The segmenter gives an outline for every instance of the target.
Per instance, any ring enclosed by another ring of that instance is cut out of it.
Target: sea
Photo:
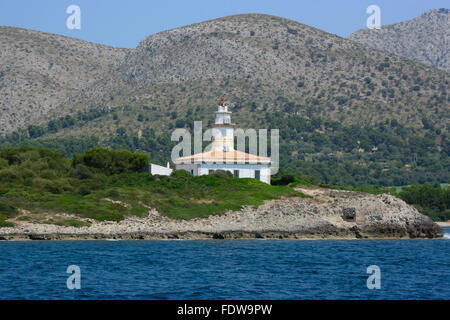
[[[450,228],[444,228],[445,235],[444,239],[428,240],[227,240],[103,241],[0,241],[0,299],[192,299],[425,299],[450,299]]]

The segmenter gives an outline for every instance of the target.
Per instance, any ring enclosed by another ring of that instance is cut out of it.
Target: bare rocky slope
[[[70,112],[71,103],[69,97],[98,81],[109,81],[112,73],[125,56],[127,49],[115,48],[67,37],[36,31],[17,28],[0,26],[0,135],[32,123],[48,121],[52,110],[63,103],[67,109],[66,113]]]
[[[300,190],[312,198],[291,197],[278,200],[269,200],[259,207],[246,207],[236,212],[231,211],[221,216],[210,216],[205,219],[181,220],[170,219],[151,209],[147,218],[130,217],[120,222],[100,222],[75,216],[69,217],[93,223],[88,227],[65,227],[48,224],[38,224],[15,219],[16,226],[12,228],[0,228],[0,239],[9,240],[30,239],[34,240],[53,239],[197,239],[258,238],[341,238],[355,239],[374,238],[435,238],[442,237],[442,230],[427,217],[398,198],[385,194],[376,196],[365,193],[305,187]]]
[[[436,9],[425,12],[420,16],[411,20],[384,26],[379,30],[365,28],[352,33],[348,38],[371,47],[409,58],[415,61],[439,68],[450,72],[450,32],[449,9]]]
[[[311,111],[313,115],[341,121],[343,123],[373,124],[388,119],[396,118],[400,123],[422,127],[421,120],[423,115],[446,130],[442,116],[449,107],[448,102],[440,99],[448,86],[449,74],[432,68],[428,68],[392,54],[374,50],[368,47],[288,19],[262,14],[244,14],[220,18],[154,34],[141,41],[135,50],[129,51],[118,69],[118,77],[114,83],[107,83],[83,92],[77,99],[83,101],[92,99],[101,103],[111,99],[110,93],[114,92],[114,100],[107,103],[114,105],[120,104],[157,106],[156,113],[176,110],[181,117],[190,107],[209,105],[223,94],[240,109],[235,117],[243,124],[255,125],[251,121],[258,117],[247,116],[251,103],[256,103],[256,110],[261,113],[279,111],[286,100],[300,104],[292,112],[305,115]],[[167,122],[164,115],[160,123],[156,122],[159,130],[164,129]]]
[[[421,128],[423,116],[446,132],[448,104],[449,73],[388,53],[375,50],[353,41],[339,37],[288,19],[262,14],[244,14],[220,18],[154,34],[141,41],[136,49],[117,49],[34,31],[2,27],[0,31],[0,101],[2,107],[0,133],[7,133],[30,124],[45,124],[49,119],[87,109],[126,106],[137,113],[142,111],[142,106],[151,106],[151,112],[144,111],[152,120],[150,125],[158,132],[165,132],[170,119],[169,114],[175,110],[180,118],[196,106],[209,106],[224,94],[236,107],[236,119],[243,125],[252,125],[257,117],[249,115],[250,105],[254,105],[258,114],[277,111],[287,100],[297,103],[294,113],[337,120],[343,123],[372,124],[395,117],[400,123]],[[111,125],[109,118],[105,116],[103,125],[96,122],[83,127],[65,130],[63,135],[78,135],[82,133],[99,133],[103,136],[114,135],[117,125],[137,131],[140,124],[136,119],[121,118],[116,126]]]

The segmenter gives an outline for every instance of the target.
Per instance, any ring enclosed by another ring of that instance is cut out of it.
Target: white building
[[[182,169],[189,171],[195,176],[209,174],[216,170],[225,170],[231,172],[235,177],[242,178],[254,178],[266,183],[270,184],[270,180],[271,172],[270,168],[271,162],[270,158],[247,153],[240,151],[234,149],[234,125],[231,121],[231,113],[228,108],[224,103],[222,98],[222,102],[218,107],[215,122],[212,129],[212,142],[210,151],[179,158],[174,160],[177,170]]]
[[[167,176],[171,174],[173,170],[173,169],[170,168],[170,166],[169,162],[167,162],[167,166],[165,167],[155,164],[151,163],[150,166],[150,173],[153,175],[165,175]]]

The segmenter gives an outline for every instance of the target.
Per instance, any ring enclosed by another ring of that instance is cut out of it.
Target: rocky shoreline
[[[210,216],[206,219],[174,220],[161,215],[155,210],[150,210],[146,218],[129,217],[119,222],[97,221],[70,215],[58,214],[62,216],[92,223],[89,227],[69,227],[15,220],[16,226],[12,227],[0,228],[0,240],[51,240],[140,239],[279,239],[364,239],[439,238],[443,236],[442,229],[430,219],[398,198],[385,194],[377,196],[365,193],[349,191],[302,187],[298,189],[312,198],[288,197],[277,200],[269,200],[257,208],[249,206],[235,212],[230,211],[220,216]]]

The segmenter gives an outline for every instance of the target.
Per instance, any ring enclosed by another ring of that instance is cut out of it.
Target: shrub
[[[94,175],[90,169],[86,166],[83,164],[77,164],[72,174],[73,177],[81,180],[93,178],[94,176]]]
[[[309,175],[301,175],[299,179],[307,182],[313,185],[318,185],[320,184],[320,180],[317,177]]]
[[[416,206],[421,211],[435,220],[440,220],[444,221],[450,219],[449,213],[450,209],[450,189],[436,188],[429,184],[425,184],[423,185],[413,185],[405,188],[398,194],[400,198],[409,204]]]
[[[65,156],[63,154],[56,152],[53,151],[49,149],[43,148],[39,148],[41,149],[38,149],[39,154],[41,158],[46,158],[55,159],[61,159]]]
[[[193,176],[189,171],[185,170],[173,170],[170,176],[176,178],[183,178],[188,179],[193,177]]]
[[[12,167],[1,170],[0,171],[0,181],[10,183],[20,179],[21,177],[21,175],[17,167]]]
[[[15,215],[13,214],[17,213],[17,208],[8,204],[0,202],[0,214],[10,217],[9,216]]]
[[[232,173],[226,170],[215,170],[211,175],[215,177],[222,178],[231,178],[233,176]]]
[[[8,204],[0,202],[0,227],[13,227],[15,224],[11,222],[5,221],[6,220],[11,217],[15,215],[17,213],[17,209],[14,207]]]
[[[279,172],[279,174],[278,174],[271,179],[271,184],[274,185],[288,185],[288,184],[293,182],[296,180],[294,175],[289,173]]]
[[[33,179],[32,182],[33,187],[38,188],[36,189],[41,189],[43,188],[45,184],[48,180],[40,177],[37,177]]]
[[[54,194],[61,194],[64,190],[64,186],[58,181],[50,181],[45,184],[45,189],[50,192]]]
[[[116,132],[119,136],[125,136],[126,134],[126,129],[123,127],[121,127],[117,129]]]
[[[21,168],[21,175],[24,180],[27,179],[33,178],[35,175],[33,171],[29,169],[25,168]]]
[[[91,191],[88,186],[84,185],[82,185],[77,189],[77,193],[83,196],[90,194],[91,194]]]
[[[114,189],[109,190],[106,194],[106,196],[111,198],[116,199],[120,198],[121,196],[120,192]]]
[[[113,174],[125,172],[146,172],[148,169],[148,163],[149,155],[134,153],[124,150],[115,151],[103,148],[93,148],[88,150],[83,154],[74,156],[73,163],[75,167],[79,164],[83,164],[91,168],[94,168],[101,172],[108,174]]]
[[[39,176],[45,179],[52,180],[56,179],[57,177],[54,171],[55,170],[48,169],[46,169],[40,172]]]
[[[40,126],[30,125],[28,128],[28,132],[30,137],[32,138],[36,138],[42,136],[45,132],[45,128],[44,128]]]
[[[27,164],[31,169],[30,164],[41,163],[46,163],[50,161],[59,167],[62,162],[63,155],[44,148],[40,149],[29,147],[24,146],[19,148],[6,148],[0,152],[0,157],[8,161],[9,165],[18,165]],[[48,164],[45,165],[48,166]]]
[[[287,175],[283,175],[278,181],[274,181],[273,185],[287,185],[295,181],[295,179],[294,175],[290,174],[285,174]]]
[[[67,219],[65,220],[54,222],[55,225],[64,226],[70,226],[78,228],[87,226],[87,227],[91,225],[91,224],[92,223],[83,221],[72,219]]]
[[[185,121],[182,119],[177,119],[176,122],[175,126],[177,127],[175,128],[183,128],[185,125]]]
[[[19,159],[20,154],[33,150],[34,150],[34,148],[28,147],[21,147],[19,148],[7,148],[1,151],[0,153],[0,157],[7,160],[10,165],[20,163],[20,157]]]
[[[43,159],[39,159],[39,160],[31,162],[28,162],[24,163],[24,165],[34,172],[36,172],[44,170],[49,168],[47,161],[46,161]]]
[[[11,222],[3,220],[0,219],[0,227],[13,227],[16,225],[12,222]]]

